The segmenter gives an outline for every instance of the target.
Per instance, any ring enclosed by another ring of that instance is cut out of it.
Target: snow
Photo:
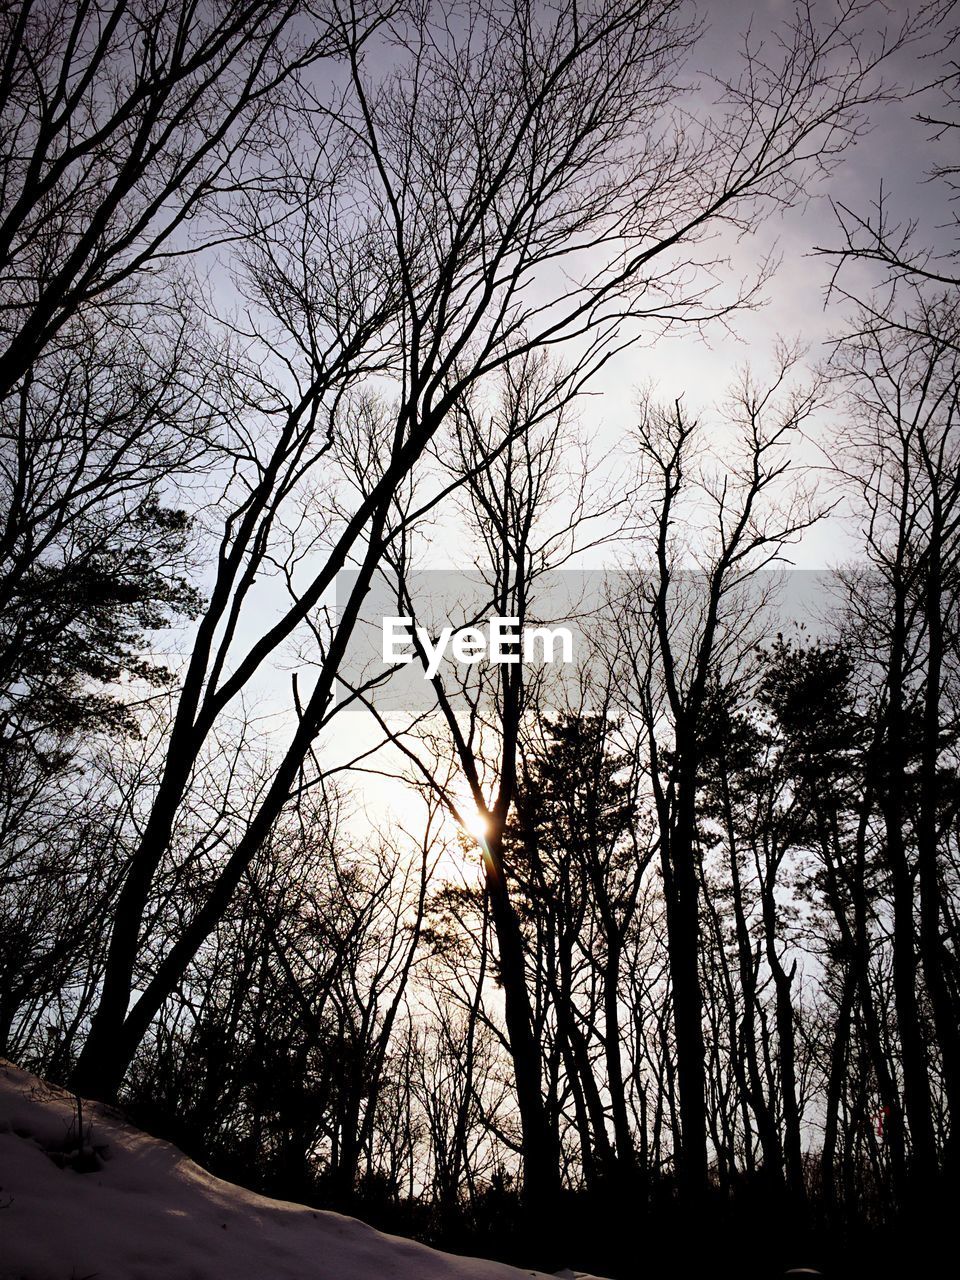
[[[83,1112],[99,1167],[84,1173],[76,1172],[64,1158],[76,1144],[77,1115],[74,1097],[0,1059],[0,1280],[531,1280],[547,1280],[543,1273],[442,1253],[411,1241],[385,1235],[354,1219],[264,1197],[213,1177],[170,1145],[134,1129],[111,1110],[85,1102]],[[592,1280],[581,1273],[566,1272],[566,1280]]]

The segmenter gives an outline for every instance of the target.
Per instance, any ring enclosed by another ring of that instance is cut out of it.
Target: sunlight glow
[[[485,843],[489,830],[489,822],[476,808],[472,801],[464,803],[458,803],[457,807],[460,815],[460,827],[480,843]]]

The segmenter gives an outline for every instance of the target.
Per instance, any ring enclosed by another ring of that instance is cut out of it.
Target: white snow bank
[[[84,1125],[90,1125],[93,1147],[107,1145],[106,1157],[98,1171],[83,1173],[59,1166],[47,1152],[50,1148],[67,1149],[76,1138],[77,1122],[74,1098],[0,1059],[0,1280],[531,1280],[546,1280],[542,1273],[438,1252],[415,1242],[383,1234],[352,1218],[263,1197],[211,1176],[173,1147],[133,1128],[105,1109],[84,1103]]]

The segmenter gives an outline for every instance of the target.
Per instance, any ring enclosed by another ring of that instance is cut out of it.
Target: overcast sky
[[[766,221],[757,232],[735,247],[733,268],[746,272],[764,253],[774,249],[783,260],[765,291],[766,305],[731,319],[732,334],[717,324],[704,340],[693,331],[677,332],[618,356],[597,381],[602,395],[587,412],[603,424],[603,439],[613,441],[632,417],[632,398],[636,384],[649,379],[666,402],[683,394],[690,405],[705,409],[720,398],[737,368],[748,362],[759,370],[769,361],[775,337],[798,338],[808,347],[811,363],[826,356],[830,336],[842,332],[850,308],[839,297],[828,303],[827,289],[833,267],[832,260],[814,253],[815,246],[836,246],[841,238],[831,201],[865,213],[880,194],[881,182],[899,219],[917,221],[917,242],[947,248],[952,242],[948,229],[952,214],[944,185],[926,180],[931,167],[946,158],[947,147],[931,140],[929,128],[915,120],[926,98],[878,105],[870,113],[869,132],[847,151],[834,175],[811,191],[808,204]],[[731,0],[700,6],[709,24],[694,60],[698,67],[720,71],[736,58],[740,34],[750,25],[755,34],[791,14],[792,0]],[[836,518],[811,531],[796,552],[795,561],[801,567],[834,567],[853,547],[843,522]],[[920,86],[938,63],[915,56],[929,42],[893,59],[884,79],[898,84]],[[841,282],[852,294],[866,292],[877,276],[868,266],[845,266]],[[907,7],[896,0],[888,6],[890,27],[895,27]],[[816,0],[820,11],[834,9],[833,0]]]
[[[799,339],[808,347],[811,366],[827,355],[829,337],[842,331],[850,307],[839,299],[828,302],[827,289],[834,263],[814,252],[816,246],[836,246],[840,238],[832,201],[866,213],[883,185],[899,218],[918,221],[917,242],[948,247],[951,212],[943,186],[925,180],[934,162],[945,159],[943,147],[930,142],[928,129],[915,120],[922,102],[915,100],[880,105],[872,109],[869,132],[847,152],[833,176],[810,192],[809,202],[763,223],[755,233],[733,246],[732,278],[749,271],[764,254],[775,251],[782,260],[765,292],[765,305],[732,318],[729,330],[717,325],[704,338],[691,328],[624,351],[603,370],[579,413],[586,432],[597,432],[597,450],[617,449],[634,418],[635,389],[648,382],[658,398],[669,401],[682,394],[690,408],[709,416],[740,368],[747,362],[760,373],[769,362],[776,338]],[[701,7],[709,25],[692,61],[695,68],[720,73],[736,64],[740,33],[751,23],[755,34],[793,12],[789,0],[735,0]],[[792,553],[794,564],[803,569],[834,568],[855,554],[854,529],[839,513],[810,532]],[[416,825],[413,798],[399,786],[361,786],[357,794],[370,816],[391,826],[399,820]],[[885,76],[904,85],[920,84],[932,72],[931,62],[918,62],[913,51],[897,58]],[[351,713],[335,737],[355,750],[376,739],[375,726]],[[446,536],[429,552],[428,567],[463,566],[464,545]],[[851,293],[867,293],[874,278],[867,266],[846,267],[842,282]],[[608,548],[587,558],[587,564],[617,564],[620,556]],[[800,461],[814,467],[821,459],[812,446]],[[895,27],[904,7],[890,6],[890,25]],[[714,436],[722,454],[723,434],[718,422]],[[827,430],[829,415],[823,415],[816,429]],[[816,0],[822,11],[832,0]],[[477,870],[468,858],[469,876]]]
[[[678,331],[623,352],[605,367],[579,411],[584,434],[596,433],[596,453],[619,450],[635,417],[634,402],[638,386],[648,384],[659,399],[669,402],[682,395],[690,409],[709,419],[740,368],[748,363],[760,374],[770,361],[777,336],[806,344],[811,364],[826,356],[829,334],[842,331],[848,308],[838,301],[825,306],[832,262],[813,253],[816,245],[836,245],[840,237],[830,200],[866,212],[883,184],[899,217],[918,221],[918,242],[945,245],[950,211],[943,186],[927,182],[925,177],[944,149],[929,142],[928,129],[915,120],[920,100],[877,106],[872,112],[869,133],[847,152],[833,176],[811,192],[807,204],[765,221],[755,232],[732,246],[731,283],[773,250],[783,259],[766,289],[764,306],[731,318],[728,330],[717,324],[704,337],[692,329]],[[794,11],[789,0],[734,0],[700,6],[708,26],[691,59],[691,69],[702,73],[702,104],[708,100],[708,73],[730,71],[736,66],[741,34],[751,22],[756,37]],[[799,568],[833,568],[854,554],[852,528],[838,515],[814,529],[791,554]],[[327,760],[343,759],[378,740],[379,730],[360,712],[338,718],[324,753]],[[429,553],[422,567],[468,567],[472,549],[447,528]],[[276,727],[290,723],[288,667],[265,673],[259,689],[265,710],[283,705]],[[358,788],[379,819],[385,817],[388,794],[414,820],[409,800],[396,788],[375,783]],[[932,63],[919,63],[912,52],[899,56],[886,75],[905,85],[920,82],[934,71]],[[854,293],[868,290],[872,275],[865,267],[847,269],[843,282]],[[629,552],[606,547],[583,562],[589,565],[617,566]],[[724,433],[718,421],[710,429],[719,454],[723,453]],[[812,468],[821,460],[812,444],[799,461]],[[890,6],[890,25],[896,26],[903,7]],[[833,0],[815,0],[820,12],[833,7]],[[269,610],[271,586],[267,583],[262,605]],[[826,415],[816,427],[824,431],[830,426]]]

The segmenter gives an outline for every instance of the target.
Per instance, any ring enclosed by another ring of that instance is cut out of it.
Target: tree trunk
[[[663,853],[669,861],[669,881],[673,891],[667,894],[668,943],[676,1046],[676,1074],[679,1098],[681,1144],[678,1165],[681,1188],[696,1201],[706,1190],[708,1175],[705,1065],[705,1047],[702,1022],[703,1000],[699,969],[700,930],[698,880],[695,864],[694,821],[694,771],[688,765],[677,779],[674,820]]]
[[[498,832],[490,837],[487,844],[486,885],[498,945],[508,1038],[513,1062],[518,1110],[521,1124],[524,1165],[524,1193],[535,1214],[546,1213],[554,1206],[560,1189],[559,1159],[542,1095],[539,1047],[533,1033],[533,1022],[526,982],[523,941],[502,868],[501,836]]]

